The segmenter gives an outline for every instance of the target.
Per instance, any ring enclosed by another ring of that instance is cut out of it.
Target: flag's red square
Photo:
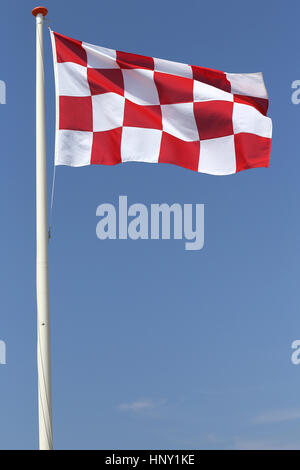
[[[149,57],[141,55],[130,53],[120,51],[116,51],[116,59],[117,63],[120,67],[125,69],[140,68],[144,68],[152,70],[154,70],[154,61],[152,57]]]
[[[223,101],[212,101],[194,102],[194,114],[199,134],[200,140],[210,139],[227,136],[233,134],[233,125],[232,121],[233,109],[233,102]]]
[[[82,46],[82,42],[65,36],[54,32],[54,35],[56,47],[57,61],[58,63],[67,62],[72,62],[80,65],[87,66],[87,55],[85,50]]]
[[[193,79],[201,82],[215,87],[227,92],[231,93],[231,85],[224,72],[198,66],[191,66],[193,71]]]
[[[93,139],[91,159],[91,164],[97,164],[112,165],[116,164],[121,163],[121,145],[122,127],[111,130],[100,132],[93,132]]]
[[[154,78],[157,88],[161,105],[178,103],[187,102],[193,102],[193,80],[188,78],[173,75],[159,72],[154,72]]]
[[[255,167],[269,167],[271,144],[271,139],[248,133],[239,133],[234,136],[235,147],[236,157],[236,172],[244,170]]]
[[[95,95],[110,92],[114,92],[124,96],[124,83],[122,71],[119,69],[101,69],[87,68],[87,75],[88,81],[92,95]]]
[[[132,102],[132,101],[125,99],[124,120],[124,126],[131,127],[136,127],[157,129],[162,130],[162,118],[161,107],[158,105],[142,106]]]
[[[93,131],[93,120],[92,101],[92,97],[78,97],[60,96],[59,101],[59,129],[65,129],[83,131]]]
[[[191,142],[187,142],[177,138],[163,131],[162,138],[159,159],[159,163],[169,163],[181,166],[191,170],[198,171],[199,160],[200,150],[200,141]]]
[[[268,99],[248,96],[235,94],[234,97],[234,102],[239,103],[250,105],[254,107],[260,112],[265,115],[267,115],[268,107]]]

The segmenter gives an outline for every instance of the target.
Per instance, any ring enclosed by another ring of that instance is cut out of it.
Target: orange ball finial
[[[47,8],[41,6],[37,6],[39,7],[35,7],[32,11],[32,13],[35,17],[36,16],[39,14],[43,14],[41,15],[46,16],[48,12]]]

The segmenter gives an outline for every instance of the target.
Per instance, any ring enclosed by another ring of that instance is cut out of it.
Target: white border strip
[[[59,92],[57,65],[57,57],[54,34],[50,27],[49,28],[52,47],[53,57],[54,74],[55,82],[55,86],[56,108],[56,116],[55,137],[55,145],[54,160],[54,164],[57,165],[58,159],[58,141],[59,135],[58,137],[59,125]]]

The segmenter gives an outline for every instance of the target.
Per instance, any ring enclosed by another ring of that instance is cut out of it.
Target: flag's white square
[[[105,131],[120,127],[123,125],[124,113],[124,108],[125,98],[118,94],[109,92],[111,93],[106,93],[92,96],[93,120],[93,131],[96,132]]]
[[[252,106],[246,105],[239,103],[234,103],[233,108],[233,129],[235,134],[243,132],[255,134],[264,137],[271,138],[272,134],[272,122],[270,118],[263,115]]]
[[[83,42],[82,47],[86,50],[87,56],[87,66],[91,68],[102,69],[119,68],[119,67],[116,61],[116,51],[111,49],[93,45]]]
[[[234,73],[226,73],[227,78],[231,84],[231,93],[263,98],[267,99],[268,97],[266,88],[264,82],[263,76],[261,72],[256,73],[246,73],[242,74]]]
[[[194,83],[194,90],[193,88],[194,100],[195,102],[215,100],[221,100],[233,102],[233,95],[216,87],[209,85],[205,83],[201,82],[195,80]]]
[[[82,97],[91,95],[90,89],[87,78],[87,67],[75,63],[69,62],[64,62],[62,63],[58,63],[57,67],[58,87],[60,96],[69,96]]]
[[[179,76],[193,79],[193,74],[191,66],[186,64],[170,61],[164,59],[154,58],[154,70],[156,71],[165,73]]]
[[[168,133],[176,137],[185,141],[194,141],[199,140],[199,136],[198,131],[195,120],[193,107],[193,103],[179,103],[175,104],[163,105],[161,107],[162,112],[162,116],[163,130]]]
[[[158,163],[162,133],[163,131],[152,129],[129,127],[123,127],[121,147],[121,158],[123,162],[128,161],[138,161],[154,163]]]
[[[200,142],[200,155],[198,172],[201,172],[216,175],[226,175],[235,173],[236,169],[236,159],[235,154],[234,135],[213,139],[204,140]]]
[[[152,70],[140,69],[124,69],[122,70],[124,82],[125,97],[135,103],[141,105],[159,105],[160,103],[157,89],[154,80],[154,73]]]
[[[63,130],[59,130],[57,133],[57,150],[55,162],[56,165],[67,165],[75,167],[89,165],[91,160],[91,154],[93,138],[93,133],[84,131]]]

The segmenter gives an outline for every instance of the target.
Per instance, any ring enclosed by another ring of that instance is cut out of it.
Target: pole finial
[[[38,6],[39,7],[35,7],[32,11],[32,14],[35,16],[39,15],[37,14],[43,14],[41,15],[46,16],[48,12],[47,8],[46,7]]]

